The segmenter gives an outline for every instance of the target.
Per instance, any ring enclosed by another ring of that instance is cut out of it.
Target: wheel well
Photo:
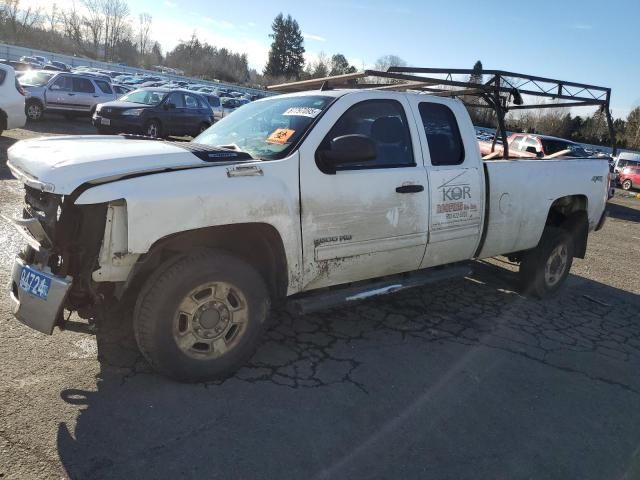
[[[132,277],[128,280],[126,290],[135,292],[140,288],[147,278],[159,265],[173,257],[177,257],[194,249],[215,247],[225,250],[245,260],[258,270],[267,284],[274,304],[286,298],[288,283],[288,271],[283,242],[278,232],[273,226],[263,223],[248,223],[223,226],[210,227],[177,233],[163,238],[154,243],[149,252],[140,259],[133,272]]]
[[[555,200],[550,207],[546,223],[546,226],[560,227],[568,231],[572,236],[575,248],[574,255],[579,258],[584,258],[586,251],[588,233],[589,229],[588,216],[588,200],[586,196],[582,195],[570,195]]]
[[[29,104],[36,103],[43,107],[43,103],[40,99],[36,98],[29,98],[26,102],[27,106]]]

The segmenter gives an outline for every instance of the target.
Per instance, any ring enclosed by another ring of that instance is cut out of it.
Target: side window
[[[220,101],[219,97],[211,96],[208,97],[208,100],[209,104],[213,107],[219,107],[220,105]]]
[[[95,82],[96,84],[103,93],[108,94],[112,94],[113,92],[110,85],[106,81],[100,80],[96,80]]]
[[[526,139],[526,146],[532,146],[538,148],[538,144],[536,140],[530,137]]]
[[[353,105],[343,114],[320,144],[319,150],[328,149],[332,139],[345,135],[356,134],[366,135],[372,139],[376,145],[377,156],[374,160],[359,164],[346,162],[342,166],[337,166],[337,170],[342,170],[366,168],[385,168],[415,166],[412,144],[405,113],[401,104],[394,100],[369,100]]]
[[[72,79],[73,91],[83,93],[95,93],[95,89],[91,81],[85,78],[74,78]]]
[[[176,108],[183,108],[185,107],[183,99],[183,94],[178,92],[175,92],[170,95],[168,102],[172,103],[174,104]]]
[[[185,106],[189,109],[198,109],[199,105],[197,99],[191,95],[187,94],[184,94]]]
[[[55,79],[50,88],[50,90],[57,91],[72,91],[72,84],[71,77],[65,76],[60,76]]]
[[[1,86],[4,82],[6,77],[6,71],[2,69],[0,69],[0,84]]]
[[[465,154],[463,145],[456,118],[450,108],[442,104],[426,102],[419,103],[419,109],[428,143],[431,160],[431,164],[435,166],[450,165],[459,165],[463,163],[465,158]]]

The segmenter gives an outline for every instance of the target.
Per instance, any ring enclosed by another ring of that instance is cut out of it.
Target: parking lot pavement
[[[533,301],[513,291],[513,270],[500,259],[474,263],[474,273],[467,278],[413,290],[301,318],[277,313],[265,340],[249,365],[225,382],[195,385],[178,385],[153,374],[136,349],[127,312],[114,312],[98,322],[95,332],[79,320],[48,338],[21,325],[12,318],[5,297],[0,298],[0,477],[12,479],[62,477],[77,479],[128,478],[300,478],[579,479],[640,478],[640,315],[640,286],[637,263],[640,241],[640,201],[616,196],[606,228],[590,237],[587,260],[576,260],[566,292],[551,301]],[[7,282],[11,258],[21,243],[16,234],[0,223],[0,284]],[[0,180],[1,210],[18,210],[22,191],[14,180]],[[0,153],[6,146],[6,137],[0,137]]]

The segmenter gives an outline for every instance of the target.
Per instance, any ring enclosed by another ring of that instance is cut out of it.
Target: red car
[[[571,150],[564,156],[573,157],[588,157],[589,155],[579,144],[565,139],[544,135],[536,134],[514,133],[508,137],[509,151],[510,158],[540,158],[555,154],[562,151]],[[487,141],[479,141],[482,156],[488,155],[491,151],[491,142]],[[502,145],[496,145],[495,150],[502,154]]]
[[[640,188],[640,166],[626,166],[619,172],[618,177],[618,181],[621,186],[624,190],[629,190],[633,188]]]

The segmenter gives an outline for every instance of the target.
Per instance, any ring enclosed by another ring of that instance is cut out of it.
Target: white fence
[[[131,74],[139,73],[144,74],[159,75],[165,78],[176,80],[183,80],[194,81],[200,84],[226,88],[245,93],[265,95],[273,93],[257,89],[231,84],[220,82],[215,82],[161,72],[148,70],[124,65],[98,61],[83,57],[72,56],[50,52],[42,50],[33,49],[0,43],[0,59],[13,60],[18,60],[23,56],[43,56],[53,61],[60,61],[73,67],[82,66],[94,67],[111,71],[119,71]]]

